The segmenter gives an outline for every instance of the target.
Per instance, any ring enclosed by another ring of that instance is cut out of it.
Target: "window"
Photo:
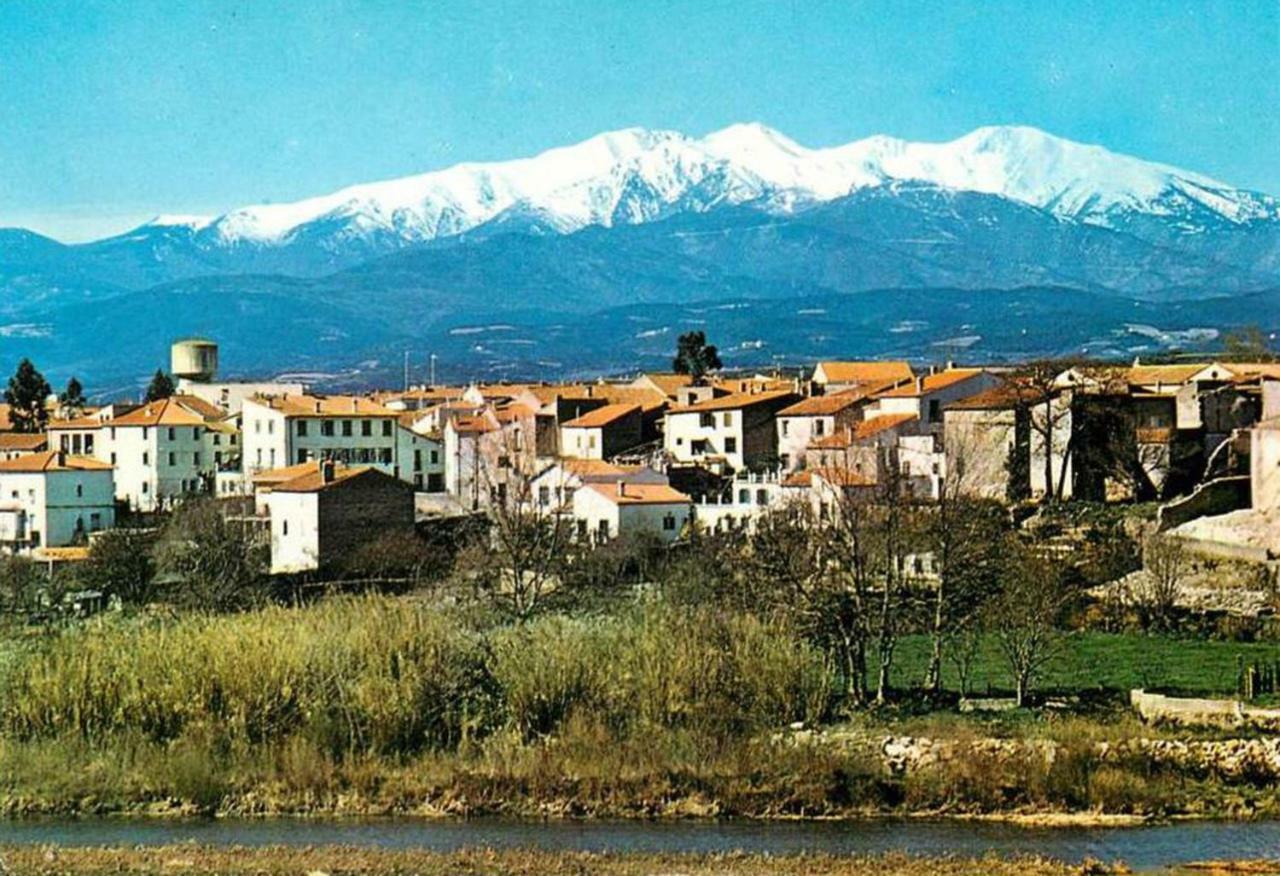
[[[588,522],[585,520],[579,520],[577,528],[578,532],[578,536],[580,540],[586,540],[588,533]]]
[[[300,437],[306,437],[308,434],[308,422],[305,420],[298,420],[296,426],[296,434]]]
[[[342,433],[343,437],[351,437],[353,433],[352,424],[352,420],[342,420]]]
[[[789,434],[789,420],[783,419],[781,422],[781,435],[786,438]]]
[[[261,467],[263,461],[262,454],[262,448],[256,448],[256,462],[257,466]]]
[[[222,462],[222,453],[218,451],[215,451],[213,459],[215,466],[220,466]]]
[[[84,441],[84,451],[87,455],[93,453],[95,441],[94,435],[90,434],[85,436]]]
[[[141,492],[144,496],[149,493],[149,483],[144,481],[141,486]]]
[[[110,438],[114,441],[116,438],[116,427],[110,427]]]
[[[90,515],[90,531],[98,531],[101,527],[101,514],[93,511]]]
[[[213,434],[213,443],[216,447],[221,445],[221,435],[217,433]]]
[[[83,497],[83,484],[77,483],[76,486],[76,497]]]
[[[596,448],[597,442],[596,436],[593,432],[589,437],[588,442],[589,449],[593,450]]]
[[[724,448],[726,453],[736,453],[737,449],[737,442],[735,437],[727,437],[725,440],[725,446]]]
[[[254,424],[254,428],[255,434],[261,434],[261,421],[255,419]]]
[[[733,417],[732,412],[725,412],[722,417],[722,425],[727,428],[732,426],[733,422]]]
[[[361,423],[361,436],[368,437],[372,436],[373,424],[371,420],[363,420]]]
[[[393,452],[391,448],[382,448],[379,453],[379,461],[383,464],[391,464],[393,457]]]
[[[168,453],[168,465],[172,466],[176,465],[176,453],[172,451]]]
[[[323,420],[321,423],[321,436],[331,437],[335,435],[334,422],[331,420]]]
[[[782,467],[786,469],[790,467],[790,454],[782,454],[780,457],[780,462]]]
[[[288,536],[288,520],[282,520],[281,531],[282,536]]]
[[[538,496],[539,505],[546,506],[550,504],[550,488],[544,485],[539,487]]]
[[[936,399],[931,399],[929,402],[928,416],[929,422],[934,423],[939,422],[941,418],[940,405],[940,400]]]
[[[273,469],[276,465],[276,449],[272,447],[269,451],[270,459],[270,464]]]
[[[498,483],[496,492],[498,505],[505,505],[507,497],[507,487],[506,483]]]
[[[142,455],[142,465],[146,466],[150,464],[149,459],[149,452],[144,451]]]
[[[149,433],[149,427],[142,427],[142,438],[144,441],[148,439]]]
[[[740,504],[747,504],[750,500],[750,490],[745,488],[739,491],[739,496],[738,500]]]
[[[199,441],[201,437],[201,431],[200,427],[193,427],[192,434],[193,440]]]
[[[768,494],[766,489],[761,488],[756,491],[756,504],[762,506],[767,504],[768,500]]]
[[[598,523],[598,535],[601,540],[607,540],[609,536],[609,525],[607,520],[601,519]]]
[[[439,460],[439,455],[438,451],[434,449],[430,451],[430,461],[432,465],[438,464]]]
[[[193,462],[194,466],[199,467],[201,464],[201,455],[198,451],[193,454]]]
[[[701,413],[699,421],[700,428],[714,428],[714,415],[710,413]]]
[[[499,468],[511,468],[511,461],[509,456],[505,455],[500,455],[497,460],[497,464]]]
[[[414,449],[413,467],[414,471],[421,471],[422,467],[422,452],[418,449]]]
[[[382,424],[382,435],[385,437],[392,435],[392,422],[389,420],[384,420]]]
[[[267,420],[267,428],[268,434],[274,434],[274,420]]]
[[[697,440],[691,442],[690,447],[691,453],[700,455],[706,453],[707,443],[705,440]]]
[[[663,519],[663,529],[666,531],[674,531],[676,527],[676,522],[674,514],[668,512]]]
[[[307,460],[307,451],[303,449],[298,449],[296,453],[296,462],[299,464],[305,463]]]
[[[117,458],[115,452],[110,452],[110,464],[114,467],[116,464]]]
[[[817,418],[815,421],[815,435],[822,436],[825,434],[825,420],[821,418]]]

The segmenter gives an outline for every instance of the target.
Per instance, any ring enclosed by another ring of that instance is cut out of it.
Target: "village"
[[[254,520],[269,537],[271,574],[319,573],[363,544],[437,519],[509,511],[566,525],[574,542],[594,544],[640,535],[673,544],[692,535],[748,529],[766,512],[799,503],[821,520],[851,501],[875,502],[892,489],[895,501],[933,504],[960,497],[1026,505],[1054,502],[1160,503],[1160,527],[1199,552],[1273,567],[1280,554],[1280,365],[1268,362],[1208,361],[1127,365],[1037,362],[1022,367],[914,366],[905,361],[824,361],[798,374],[721,374],[701,360],[715,350],[696,332],[676,360],[682,371],[579,383],[419,386],[342,396],[314,393],[301,383],[220,381],[217,344],[200,338],[173,343],[171,393],[142,402],[87,403],[52,396],[36,410],[0,407],[0,550],[56,566],[85,559],[96,536],[121,525],[138,525],[193,498],[211,498]]]

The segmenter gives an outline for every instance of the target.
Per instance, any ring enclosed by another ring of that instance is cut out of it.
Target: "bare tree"
[[[1173,626],[1176,615],[1176,604],[1182,588],[1191,572],[1191,562],[1183,543],[1178,539],[1165,535],[1157,535],[1148,539],[1144,546],[1144,581],[1134,592],[1138,605],[1144,616],[1144,626],[1152,626],[1166,632]]]
[[[997,503],[969,498],[964,488],[965,471],[962,456],[957,456],[958,464],[944,477],[937,505],[924,511],[923,541],[932,554],[936,573],[930,608],[931,651],[923,682],[924,690],[935,694],[941,691],[941,674],[946,644],[956,642],[956,635],[977,626],[980,609],[996,590],[998,574],[995,547],[1004,539],[1008,518]]]
[[[203,610],[222,611],[241,609],[259,600],[263,595],[269,556],[269,546],[261,531],[249,520],[227,513],[223,505],[216,499],[199,499],[182,502],[161,533],[156,550],[157,574],[166,584],[175,602],[184,603]]]
[[[525,619],[536,610],[547,595],[562,584],[565,560],[572,536],[571,523],[563,502],[546,505],[539,503],[533,493],[530,463],[517,433],[504,429],[496,435],[480,463],[487,501],[484,509],[490,521],[488,537],[469,552],[466,562],[477,575],[477,583],[518,618]]]
[[[1033,436],[1039,439],[1040,449],[1044,456],[1043,462],[1045,487],[1044,500],[1049,503],[1061,499],[1065,486],[1065,475],[1071,452],[1071,441],[1068,437],[1058,452],[1057,444],[1061,431],[1070,425],[1072,412],[1071,401],[1071,390],[1061,388],[1057,381],[1061,374],[1078,363],[1073,360],[1059,360],[1047,359],[1026,363],[1011,376],[1021,409],[1026,410],[1028,423]],[[1062,459],[1060,470],[1055,473],[1054,459],[1059,451]]]
[[[985,614],[986,624],[1004,657],[1014,683],[1017,705],[1023,706],[1032,687],[1043,671],[1058,653],[1062,639],[1058,619],[1066,599],[1065,577],[1061,562],[1013,537],[1006,539],[1001,549],[1005,558],[1000,593],[991,601]]]

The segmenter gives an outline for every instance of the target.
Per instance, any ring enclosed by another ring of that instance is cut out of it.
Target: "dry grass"
[[[479,850],[448,853],[330,848],[218,848],[191,846],[123,849],[0,847],[0,870],[32,876],[91,876],[95,874],[224,874],[228,876],[279,876],[320,872],[332,876],[367,874],[508,876],[642,876],[679,873],[694,876],[852,876],[859,874],[890,876],[1061,876],[1123,872],[1094,863],[1074,867],[1043,858],[919,858],[898,854],[866,857],[820,855],[780,856],[738,854],[698,855],[618,854]]]

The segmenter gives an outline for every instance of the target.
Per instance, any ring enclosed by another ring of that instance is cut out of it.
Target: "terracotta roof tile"
[[[789,391],[782,390],[769,392],[751,393],[740,393],[709,399],[690,405],[670,407],[669,412],[673,414],[686,413],[695,413],[739,409],[765,403],[773,403],[793,397],[795,394]]]
[[[912,379],[914,374],[909,363],[901,360],[892,361],[825,361],[818,363],[828,383],[861,383],[891,381],[904,381]]]
[[[396,418],[400,413],[388,408],[371,399],[355,396],[284,395],[270,397],[256,396],[251,400],[255,403],[279,411],[287,417],[310,418],[340,417],[344,416],[383,417]]]
[[[919,379],[886,391],[878,393],[879,397],[888,398],[902,398],[917,397],[925,393],[938,391],[945,388],[977,377],[984,373],[983,369],[977,368],[955,368],[924,376]]]
[[[624,418],[640,412],[640,407],[632,404],[609,404],[587,412],[580,416],[562,424],[562,426],[572,428],[599,428],[607,426]]]
[[[0,451],[22,451],[33,452],[43,450],[47,445],[47,436],[43,433],[32,433],[0,432]]]
[[[587,484],[586,488],[595,491],[615,504],[623,505],[650,504],[687,504],[691,502],[690,497],[665,484],[647,484],[625,483],[621,481],[615,484]]]
[[[113,466],[92,457],[63,454],[58,451],[47,451],[28,454],[9,460],[0,461],[0,473],[29,473],[71,471],[111,471]]]

